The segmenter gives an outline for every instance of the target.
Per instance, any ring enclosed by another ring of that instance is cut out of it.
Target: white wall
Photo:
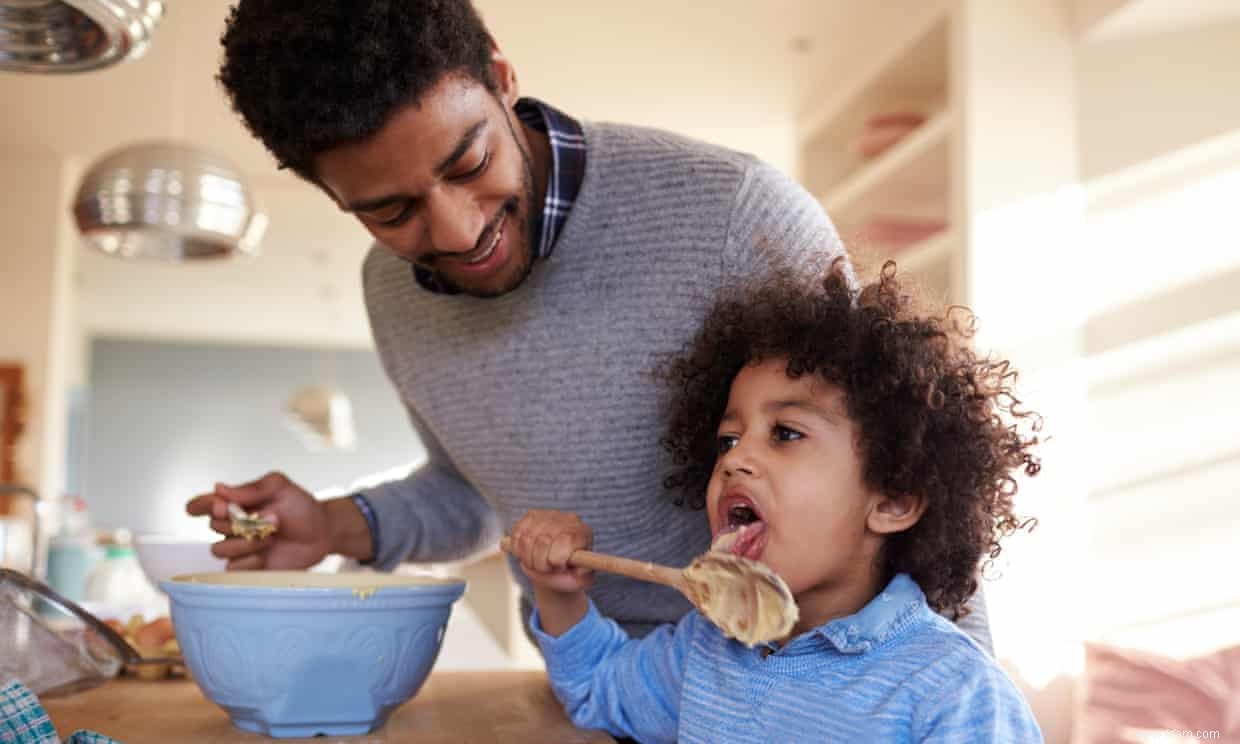
[[[1239,497],[1236,411],[1240,403],[1240,237],[1234,229],[1234,207],[1240,188],[1240,127],[1233,133],[1156,158],[1095,184],[1084,227],[1082,272],[1108,281],[1088,297],[1092,317],[1086,330],[1090,355],[1082,371],[1089,384],[1090,521],[1093,526],[1087,570],[1093,584],[1089,635],[1178,656],[1240,642],[1234,618],[1240,613],[1240,594],[1217,571],[1235,562],[1235,536],[1240,530],[1234,507]]]
[[[209,491],[215,482],[237,483],[251,480],[271,470],[280,470],[312,492],[345,492],[360,477],[423,461],[425,453],[409,425],[398,395],[388,383],[376,355],[370,350],[326,350],[307,347],[155,342],[98,338],[92,346],[82,494],[99,526],[145,532],[210,534],[205,521],[184,514],[184,503],[198,493]],[[284,407],[296,388],[309,384],[327,384],[345,393],[351,400],[358,441],[354,450],[308,449],[285,422]]]
[[[1197,143],[1240,129],[1240,65],[1237,58],[1240,48],[1240,20],[1162,33],[1110,39],[1082,46],[1078,52],[1080,155],[1083,178],[1092,180]]]
[[[1223,577],[1236,562],[1236,535],[1240,533],[1240,454],[1235,417],[1240,402],[1240,332],[1228,339],[1147,369],[1136,368],[1097,385],[1090,398],[1092,459],[1096,464],[1089,504],[1094,530],[1086,572],[1095,589],[1091,597],[1090,634],[1113,641],[1139,640],[1145,647],[1167,654],[1197,653],[1240,642],[1240,628],[1199,628],[1192,634],[1183,633],[1179,624],[1195,613],[1230,605],[1240,610],[1240,584]]]
[[[65,394],[66,382],[74,368],[76,347],[74,343],[75,306],[71,284],[75,256],[63,198],[75,173],[73,163],[56,154],[15,148],[0,148],[0,195],[0,222],[5,228],[0,243],[0,358],[16,361],[25,366],[28,407],[25,434],[18,447],[17,462],[20,477],[44,494],[58,495],[62,482]]]

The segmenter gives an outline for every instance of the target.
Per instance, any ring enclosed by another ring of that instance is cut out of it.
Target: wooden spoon
[[[789,634],[798,617],[798,610],[792,594],[783,580],[764,564],[723,551],[710,551],[696,558],[684,570],[587,550],[576,550],[569,557],[569,565],[616,574],[643,581],[669,586],[679,591],[727,635],[750,646],[784,638]],[[502,550],[511,553],[511,539],[505,535],[500,544]]]

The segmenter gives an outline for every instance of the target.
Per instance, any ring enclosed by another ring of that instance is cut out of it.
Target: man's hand
[[[228,570],[265,569],[305,569],[317,563],[329,554],[339,552],[363,560],[370,559],[370,541],[364,518],[349,498],[321,502],[282,474],[272,472],[252,482],[236,486],[217,484],[212,492],[199,495],[187,503],[186,510],[192,516],[209,516],[211,528],[228,538],[212,545],[212,554],[227,559]],[[258,512],[277,526],[274,535],[254,541],[232,536],[228,507],[230,501],[250,512]]]
[[[569,567],[568,558],[576,549],[589,549],[594,541],[591,529],[575,514],[549,510],[532,510],[512,527],[510,551],[534,586],[535,599],[544,631],[553,636],[559,636],[576,624],[586,613],[589,603],[583,590],[592,583],[593,575],[589,569]]]

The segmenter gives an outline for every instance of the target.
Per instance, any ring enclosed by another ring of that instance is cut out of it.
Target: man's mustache
[[[506,215],[515,215],[519,204],[518,198],[514,196],[509,199],[502,205],[495,215],[480,232],[479,236],[474,245],[467,253],[476,251],[489,240]],[[461,253],[436,251],[432,250],[420,258],[415,262],[429,269],[433,268],[436,262],[442,258],[451,259],[462,255]]]

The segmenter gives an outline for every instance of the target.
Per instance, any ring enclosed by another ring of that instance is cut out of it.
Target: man
[[[672,464],[660,444],[667,392],[651,376],[660,359],[687,344],[719,285],[789,262],[821,265],[843,251],[818,204],[790,180],[750,157],[650,129],[579,122],[540,101],[519,98],[515,70],[494,43],[468,1],[243,0],[228,18],[220,80],[246,125],[280,161],[360,220],[376,240],[362,270],[366,302],[380,358],[430,456],[410,477],[345,498],[319,502],[280,473],[235,488],[222,485],[190,502],[188,512],[212,517],[212,527],[227,535],[226,501],[275,516],[279,533],[258,543],[228,538],[212,549],[235,569],[306,567],[334,552],[390,569],[401,561],[459,560],[489,546],[531,507],[574,510],[595,528],[597,550],[680,566],[709,547],[706,516],[676,505],[661,485]],[[600,609],[636,636],[681,616],[689,607],[677,591],[599,575],[590,593]],[[528,581],[515,572],[528,598]]]

